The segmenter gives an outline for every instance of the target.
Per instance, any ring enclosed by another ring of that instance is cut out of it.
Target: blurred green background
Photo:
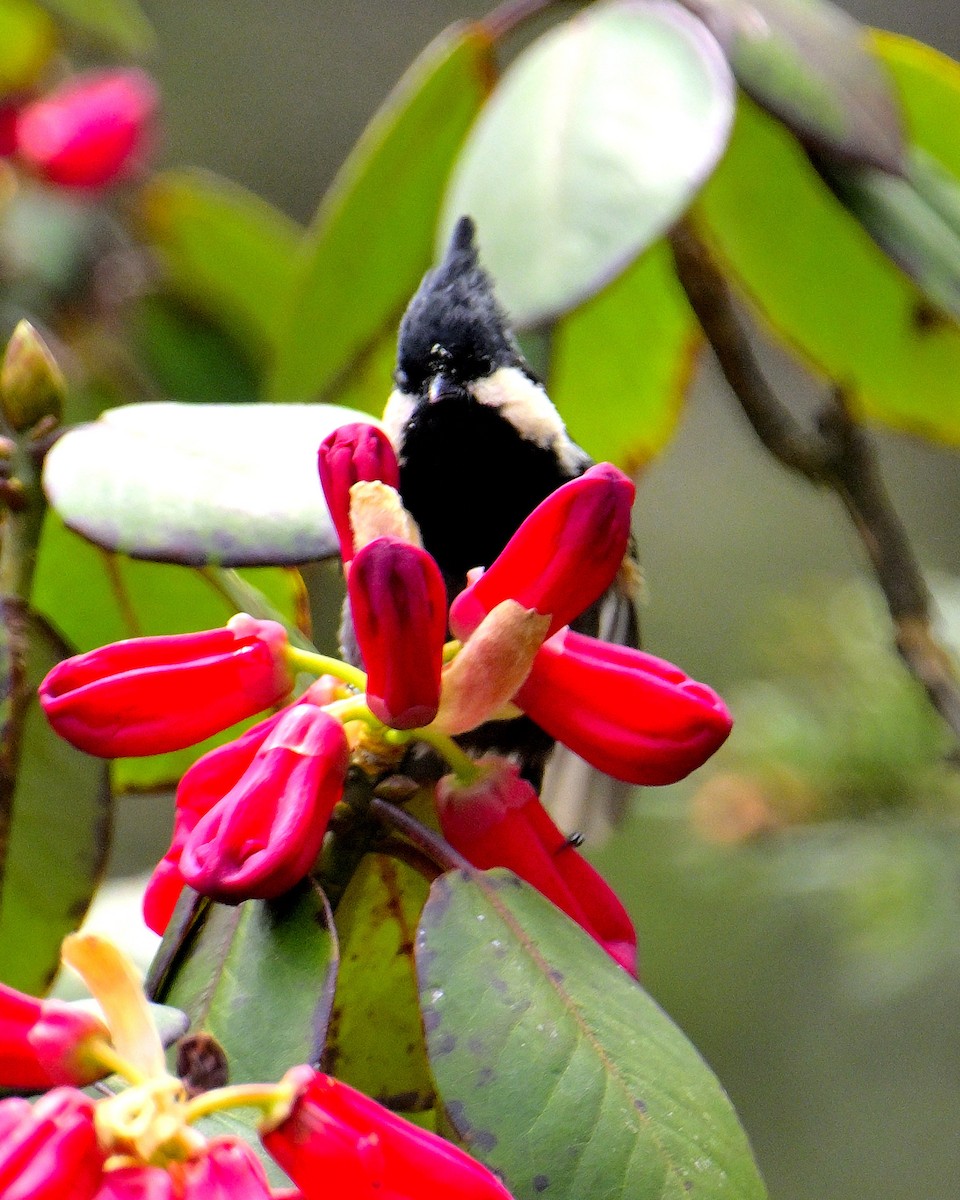
[[[931,1200],[960,1194],[960,870],[960,829],[951,768],[942,765],[939,727],[895,661],[882,615],[874,612],[864,555],[835,499],[786,474],[763,453],[710,363],[703,362],[676,439],[640,480],[637,529],[648,589],[645,645],[728,694],[739,722],[727,753],[687,785],[639,795],[629,825],[596,856],[639,920],[645,982],[718,1071],[743,1118],[775,1200]],[[483,13],[488,6],[437,0],[393,4],[239,0],[143,0],[159,38],[152,69],[163,88],[166,133],[161,162],[202,164],[246,184],[304,222],[372,112],[417,51],[451,19]],[[960,577],[960,475],[954,453],[879,431],[876,438],[890,492],[925,567],[942,581],[948,615],[951,579]],[[895,5],[888,0],[862,0],[845,6],[863,22],[907,33],[960,57],[960,16],[954,0]],[[166,845],[169,815],[153,798],[127,796],[121,802],[112,864],[117,876],[148,868]],[[766,347],[765,359],[784,393],[805,413],[818,394],[814,385],[782,352]],[[802,598],[787,617],[780,599],[790,592]]]

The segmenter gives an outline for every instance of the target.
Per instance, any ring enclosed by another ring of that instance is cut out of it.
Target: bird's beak
[[[427,396],[428,403],[432,404],[441,401],[453,399],[466,399],[465,389],[448,376],[440,372],[431,379],[428,387]]]

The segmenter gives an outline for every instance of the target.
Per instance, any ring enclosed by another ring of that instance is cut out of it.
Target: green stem
[[[307,672],[318,677],[326,673],[347,683],[362,693],[366,689],[366,676],[364,672],[333,657],[288,645],[285,652],[288,663],[294,670]]]
[[[333,702],[324,706],[324,711],[333,716],[342,723],[359,720],[376,729],[384,729],[383,724],[375,717],[366,704],[364,695]]]
[[[188,1102],[185,1113],[185,1120],[191,1124],[204,1117],[214,1113],[240,1107],[256,1107],[267,1113],[273,1110],[279,1101],[287,1099],[290,1094],[290,1088],[280,1084],[242,1084],[212,1090],[201,1094]]]
[[[385,735],[387,740],[396,744],[402,744],[411,740],[418,740],[427,743],[443,757],[461,782],[468,785],[477,781],[483,773],[474,761],[450,736],[435,728],[428,726],[406,731],[390,731]]]

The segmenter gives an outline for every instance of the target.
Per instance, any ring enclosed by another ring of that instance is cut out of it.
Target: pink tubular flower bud
[[[105,1172],[100,1187],[95,1195],[95,1200],[179,1200],[171,1176],[167,1170],[159,1167],[139,1165],[133,1165],[116,1168]]]
[[[297,1086],[297,1095],[289,1115],[273,1128],[261,1134],[264,1146],[302,1191],[305,1200],[328,1200],[332,1197],[381,1197],[385,1200],[422,1200],[426,1197],[447,1197],[458,1200],[511,1200],[508,1191],[487,1168],[447,1141],[402,1119],[353,1088],[305,1065],[289,1071],[284,1081]]]
[[[564,629],[547,641],[537,655],[532,670],[514,700],[544,730],[599,770],[626,782],[653,786],[675,782],[698,767],[719,748],[730,732],[733,721],[721,698],[710,688],[687,677],[680,669],[663,660],[631,648],[614,645]]]
[[[52,999],[37,999],[0,983],[0,1088],[28,1091],[45,1089],[58,1085],[71,1084],[80,1088],[108,1073],[99,1063],[84,1053],[91,1039],[110,1040],[107,1028],[97,1017],[70,1004]]]
[[[341,797],[349,750],[342,725],[319,707],[300,704],[284,711],[236,784],[200,819],[185,840],[179,866],[184,880],[198,892],[225,903],[237,903],[250,898],[271,898],[288,890],[307,874],[319,852],[331,812]]]
[[[292,689],[292,674],[285,661],[286,633],[280,624],[239,614],[224,628],[191,634],[125,640],[66,660],[54,667],[39,686],[40,701],[48,720],[57,733],[79,749],[104,757],[149,755],[186,747],[279,702]]]
[[[570,622],[598,599],[614,579],[627,551],[630,531],[630,516],[635,490],[629,478],[611,464],[598,464],[550,494],[525,520],[492,565],[454,599],[450,609],[450,626],[455,636],[465,640],[493,608],[506,598],[514,599],[524,607],[551,616],[550,635]]]
[[[447,841],[475,866],[483,870],[505,866],[531,885],[587,931],[628,974],[636,975],[637,940],[632,921],[615,893],[550,819],[532,785],[521,777],[515,764],[493,757],[481,760],[484,777],[474,785],[460,785],[452,775],[442,778],[435,789],[440,826]]]
[[[426,551],[394,538],[381,537],[364,546],[353,561],[348,580],[348,592],[355,631],[367,675],[367,703],[376,717],[393,728],[408,729],[426,725],[436,716],[439,704],[443,646],[446,630],[446,592],[439,566]]]
[[[202,1154],[184,1164],[182,1171],[182,1200],[271,1200],[272,1195],[266,1172],[255,1151],[237,1137],[222,1136],[210,1140]]]
[[[104,1156],[99,1146],[94,1126],[94,1103],[75,1088],[63,1087],[48,1092],[32,1105],[17,1097],[0,1101],[0,1196],[8,1200],[93,1200],[101,1180]]]
[[[357,482],[379,481],[397,489],[399,481],[399,469],[395,453],[388,437],[379,427],[365,423],[352,423],[340,427],[322,440],[318,453],[318,468],[321,486],[340,544],[343,563],[349,563],[353,557],[353,533],[350,518],[350,488]]]
[[[26,104],[17,115],[16,142],[20,158],[45,180],[58,185],[73,188],[99,188],[129,174],[143,156],[150,125],[158,104],[158,92],[153,82],[145,73],[135,70],[114,70],[74,78],[43,99]]]

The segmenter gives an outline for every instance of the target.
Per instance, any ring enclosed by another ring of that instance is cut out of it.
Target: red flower
[[[631,508],[635,490],[629,478],[610,464],[598,464],[550,494],[521,525],[495,561],[483,573],[457,596],[450,607],[450,626],[457,638],[466,638],[501,600],[514,599],[526,608],[552,617],[549,633],[556,632],[592,605],[613,581],[623,561],[629,541]]]
[[[187,836],[179,863],[183,879],[198,892],[228,904],[251,898],[270,898],[288,890],[308,873],[319,851],[332,810],[340,798],[348,762],[348,747],[342,724],[321,709],[309,704],[300,704],[284,710],[235,786],[212,806]]]
[[[89,1200],[97,1193],[105,1157],[99,1146],[94,1126],[94,1103],[75,1088],[64,1087],[51,1090],[32,1105],[19,1097],[0,1101],[0,1195],[6,1200]]]
[[[367,674],[367,704],[377,718],[393,728],[406,729],[427,725],[438,713],[443,646],[446,630],[446,592],[439,566],[425,550],[394,538],[381,536],[363,547],[352,562],[348,579],[348,593],[355,632]]]
[[[57,1000],[34,998],[0,983],[0,1088],[30,1091],[66,1084],[84,1086],[107,1073],[98,1062],[85,1056],[85,1045],[92,1039],[110,1040],[106,1027],[97,1017],[74,1006]]]
[[[183,1194],[184,1200],[271,1200],[272,1195],[266,1172],[255,1151],[237,1137],[223,1136],[210,1140],[203,1153],[184,1164],[182,1170]]]
[[[0,1086],[26,1092],[39,1091],[61,1084],[72,1084],[80,1088],[107,1074],[97,1061],[85,1055],[86,1043],[95,1038],[110,1042],[107,1026],[93,1014],[58,1000],[41,1000],[0,983]]]
[[[340,427],[321,441],[318,453],[318,470],[323,493],[339,539],[343,564],[349,564],[353,557],[353,532],[350,519],[350,489],[355,483],[363,481],[380,481],[394,488],[398,487],[399,469],[395,453],[387,435],[376,426],[365,423],[352,423]]]
[[[153,872],[145,890],[142,903],[145,923],[154,932],[162,935],[168,924],[185,883],[179,866],[184,846],[200,820],[237,785],[252,763],[257,753],[286,710],[263,720],[232,741],[210,751],[195,762],[184,774],[177,789],[173,834],[170,847]]]
[[[333,1197],[379,1200],[420,1200],[447,1197],[458,1200],[511,1200],[508,1192],[490,1171],[449,1142],[400,1118],[353,1088],[309,1067],[296,1067],[284,1078],[297,1086],[297,1096],[290,1114],[273,1129],[261,1135],[265,1147],[301,1190],[306,1200],[329,1200]]]
[[[657,785],[678,781],[701,764],[721,746],[731,730],[732,718],[720,697],[707,686],[694,681],[668,662],[636,650],[608,643],[564,629],[545,642],[536,656],[532,669],[515,700],[540,727],[601,771],[630,783]]]
[[[99,1189],[95,1195],[95,1200],[178,1200],[171,1175],[165,1170],[159,1167],[139,1165],[130,1165],[107,1171],[104,1175]]]
[[[71,188],[96,188],[113,182],[130,172],[142,157],[150,125],[159,101],[156,87],[148,76],[137,70],[113,70],[72,79],[45,98],[26,104],[17,115],[16,140],[20,158],[48,182]]]
[[[452,775],[440,780],[436,792],[438,813],[443,834],[450,844],[480,870],[504,866],[529,883],[582,927],[629,973],[636,976],[637,937],[630,918],[614,892],[560,831],[543,808],[534,787],[520,777],[517,766],[504,760],[490,758],[482,762],[484,777],[474,785],[459,785]]]
[[[239,614],[225,628],[192,634],[125,640],[63,661],[48,674],[40,686],[40,703],[57,733],[82,750],[104,757],[154,754],[189,746],[280,701],[290,690],[293,678],[285,660],[286,633],[281,625]]]

